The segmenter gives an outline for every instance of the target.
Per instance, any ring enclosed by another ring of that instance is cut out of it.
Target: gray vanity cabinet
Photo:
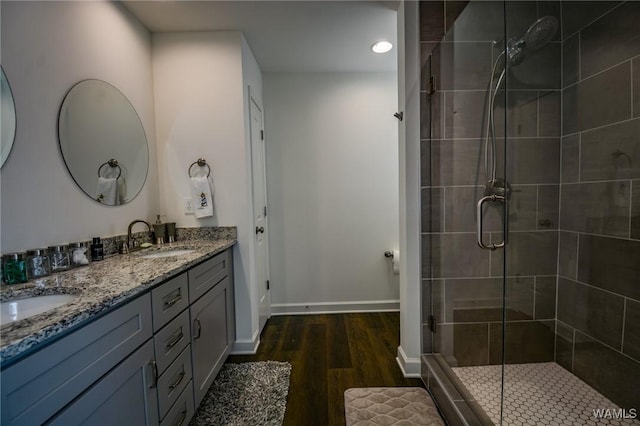
[[[151,304],[149,294],[145,294],[68,335],[2,371],[1,402],[1,424],[5,426],[42,424],[73,400],[139,347],[152,336]],[[139,366],[132,367],[141,370],[153,359],[153,346]]]
[[[190,295],[192,286],[196,286],[204,295],[194,302],[190,308],[192,332],[193,380],[194,386],[195,407],[198,407],[223,364],[235,339],[235,322],[231,254],[227,251],[192,269],[189,273]],[[208,269],[212,272],[207,274],[201,272]],[[201,283],[206,279],[206,284]]]
[[[235,323],[231,251],[227,250],[160,285],[143,295],[76,330],[2,371],[1,376],[1,426],[46,424],[51,425],[123,425],[142,426],[187,424],[221,368],[235,338]]]

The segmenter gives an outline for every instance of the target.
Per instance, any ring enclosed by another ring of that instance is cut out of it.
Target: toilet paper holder
[[[384,255],[385,257],[390,259],[391,261],[392,268],[392,272],[394,275],[398,275],[400,271],[400,252],[396,250],[391,251],[389,250],[390,251],[385,251]]]

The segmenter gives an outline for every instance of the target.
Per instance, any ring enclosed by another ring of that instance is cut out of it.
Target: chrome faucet
[[[133,221],[128,225],[127,236],[127,249],[130,251],[140,249],[137,242],[136,238],[132,237],[132,230],[133,226],[137,223],[142,223],[146,224],[149,232],[152,233],[152,226],[145,220],[138,219]]]

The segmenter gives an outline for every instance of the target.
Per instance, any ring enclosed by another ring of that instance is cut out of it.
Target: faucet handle
[[[129,252],[128,248],[128,244],[125,242],[123,242],[120,248],[120,254],[128,254]]]
[[[138,247],[139,243],[138,244],[138,239],[135,237],[131,237],[131,242],[129,248],[133,248]]]

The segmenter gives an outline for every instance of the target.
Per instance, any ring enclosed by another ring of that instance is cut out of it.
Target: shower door
[[[477,423],[502,423],[515,393],[509,393],[511,365],[553,361],[555,328],[554,312],[558,237],[559,151],[559,64],[555,64],[560,46],[554,38],[559,18],[540,19],[557,11],[547,11],[559,2],[468,2],[448,29],[443,39],[434,43],[429,62],[432,77],[426,88],[431,114],[429,145],[429,176],[423,176],[423,205],[429,205],[428,219],[423,224],[423,254],[428,254],[430,267],[423,270],[426,285],[431,291],[431,319],[433,351],[451,372],[454,401],[459,413],[474,412]],[[452,15],[445,10],[445,19]]]
[[[446,31],[442,39],[431,42],[423,37],[423,53],[430,48],[430,55],[425,55],[427,69],[423,68],[424,96],[423,111],[430,111],[430,126],[422,136],[423,164],[422,187],[423,221],[422,225],[423,291],[430,296],[430,316],[424,323],[432,332],[422,339],[426,351],[435,354],[426,360],[429,367],[428,385],[437,401],[443,394],[453,401],[450,405],[438,400],[439,406],[453,424],[456,417],[464,417],[472,424],[500,423],[502,401],[504,320],[522,320],[520,300],[505,300],[506,289],[513,288],[521,282],[505,275],[505,249],[511,242],[511,235],[505,234],[505,209],[510,201],[505,179],[505,128],[510,118],[507,114],[505,88],[507,81],[504,73],[508,22],[505,26],[505,2],[499,1],[447,2],[444,12]],[[479,407],[476,393],[485,395],[490,407]]]

